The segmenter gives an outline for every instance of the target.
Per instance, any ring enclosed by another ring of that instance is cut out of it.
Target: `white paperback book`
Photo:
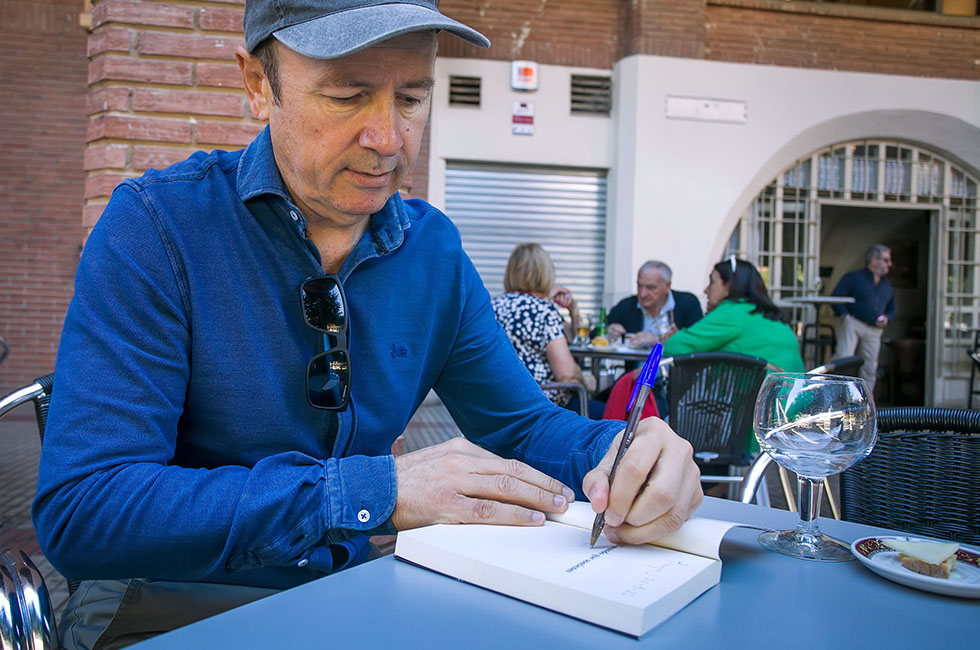
[[[678,532],[657,541],[656,545],[611,545],[603,535],[593,549],[588,546],[594,515],[588,503],[574,502],[562,515],[551,515],[542,527],[522,527],[483,525],[435,525],[398,533],[395,554],[399,559],[572,617],[638,637],[655,627],[719,582],[721,573],[720,546],[724,534],[737,523],[692,517]]]

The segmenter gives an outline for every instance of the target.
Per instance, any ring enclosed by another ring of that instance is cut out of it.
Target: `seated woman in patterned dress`
[[[523,243],[515,247],[509,259],[504,276],[505,293],[495,298],[492,302],[496,317],[511,341],[519,357],[539,384],[555,381],[582,383],[588,390],[595,389],[588,384],[594,381],[591,375],[585,376],[569,351],[568,338],[574,330],[577,313],[576,303],[569,290],[555,285],[555,272],[553,263],[548,253],[537,243]],[[556,404],[575,411],[579,410],[578,397],[570,390],[546,390],[546,394]],[[589,399],[588,411],[591,418],[601,419],[603,404]],[[557,306],[566,307],[572,316],[572,325],[567,328]]]

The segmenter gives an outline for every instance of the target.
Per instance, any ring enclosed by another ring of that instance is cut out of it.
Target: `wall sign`
[[[512,118],[512,134],[517,135],[534,135],[534,106],[533,102],[525,101],[516,101],[513,103]]]
[[[536,91],[538,87],[538,74],[537,63],[530,61],[512,61],[511,68],[511,87],[513,90],[530,91]]]

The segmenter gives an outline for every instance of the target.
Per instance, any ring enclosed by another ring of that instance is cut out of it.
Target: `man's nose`
[[[377,98],[368,109],[367,115],[359,137],[359,143],[362,147],[373,150],[382,156],[389,157],[396,155],[401,149],[403,145],[403,140],[401,132],[401,119],[393,98]]]

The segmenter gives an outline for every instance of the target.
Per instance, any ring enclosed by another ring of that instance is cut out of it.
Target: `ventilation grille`
[[[610,77],[598,76],[572,75],[571,80],[571,114],[610,115],[612,98],[612,81]]]
[[[459,76],[450,76],[450,86],[449,105],[462,105],[480,107],[481,78],[477,77]]]

